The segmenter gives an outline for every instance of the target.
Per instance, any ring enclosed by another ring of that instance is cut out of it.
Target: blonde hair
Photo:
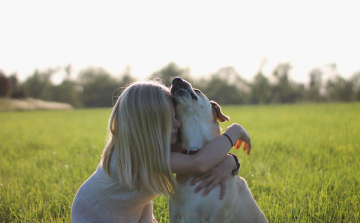
[[[152,81],[144,81],[142,82],[136,82],[126,87],[118,99],[114,107],[109,121],[108,132],[108,142],[103,152],[102,159],[102,166],[105,172],[110,176],[110,162],[112,154],[119,154],[116,158],[117,164],[117,170],[120,182],[125,182],[130,188],[135,187],[139,189],[142,186],[156,194],[164,194],[171,197],[178,189],[178,185],[172,173],[170,164],[171,142],[171,132],[172,124],[170,110],[168,104],[171,98],[168,88],[158,82]],[[116,149],[117,153],[113,153]]]

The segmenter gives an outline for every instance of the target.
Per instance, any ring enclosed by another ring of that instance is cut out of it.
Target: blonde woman
[[[176,144],[178,129],[180,124],[176,118],[173,102],[168,88],[158,82],[150,81],[132,83],[123,92],[118,99],[113,109],[108,126],[108,142],[103,152],[101,161],[96,171],[85,181],[76,194],[72,207],[72,223],[108,222],[156,222],[152,209],[152,199],[161,194],[171,196],[176,193],[178,186],[173,173],[203,174],[206,178],[207,185],[202,184],[196,190],[207,186],[204,196],[219,183],[226,182],[235,165],[234,159],[226,154],[230,149],[229,141],[224,137],[220,137],[205,145],[197,154],[190,156],[175,152],[171,152],[171,145]],[[249,140],[242,139],[245,130],[239,125],[234,124],[225,131],[235,141],[239,139],[244,140],[250,144]],[[225,187],[221,193],[225,193]]]

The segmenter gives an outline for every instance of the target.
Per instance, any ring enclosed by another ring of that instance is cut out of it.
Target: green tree
[[[352,82],[353,88],[353,97],[351,97],[355,100],[360,101],[360,71],[354,73],[350,80]]]
[[[22,85],[26,97],[30,97],[45,100],[51,101],[52,99],[52,90],[53,84],[52,84],[50,79],[53,74],[58,70],[56,69],[51,69],[51,68],[46,71],[42,72],[38,70],[35,70],[35,71],[32,76],[31,76],[27,79],[25,81]]]
[[[58,86],[53,86],[52,91],[53,101],[61,102],[64,103],[68,103],[75,107],[81,107],[83,106],[82,102],[80,98],[82,90],[82,89],[75,81],[71,80],[72,66],[68,65],[62,68],[60,67],[57,69],[61,70],[62,69],[65,73],[65,77],[61,84],[57,85]]]
[[[73,106],[78,108],[83,106],[83,104],[80,97],[81,97],[81,88],[76,82],[69,80],[64,80],[60,85],[54,86],[53,85],[52,92],[52,96],[53,96],[52,100],[54,101],[71,104]]]
[[[78,81],[83,90],[81,96],[81,100],[85,107],[111,107],[113,104],[113,98],[115,90],[120,87],[120,83],[105,70],[102,68],[93,68],[91,67],[79,72]]]
[[[174,63],[169,63],[168,65],[163,68],[159,71],[154,72],[151,76],[151,78],[159,78],[164,81],[164,84],[169,87],[170,87],[172,79],[176,77],[180,77],[192,83],[192,79],[190,78],[189,71],[188,69],[184,69],[180,68]]]
[[[12,87],[11,98],[25,98],[26,96],[25,90],[22,84],[18,81],[17,74],[18,73],[14,73],[10,75],[9,78],[12,84]]]
[[[305,95],[305,100],[310,101],[318,102],[322,100],[321,94],[320,93],[322,85],[322,77],[323,73],[321,69],[319,68],[315,68],[311,70],[309,74],[309,86],[307,90],[306,88]]]
[[[277,80],[276,84],[273,86],[272,93],[272,100],[273,102],[284,103],[293,103],[301,99],[304,90],[304,86],[303,85],[294,83],[289,80],[289,74],[292,67],[290,63],[281,63],[273,70],[273,75]]]
[[[131,83],[135,82],[137,80],[131,74],[131,67],[129,66],[127,66],[124,71],[124,72],[120,74],[119,82],[119,86],[115,92],[113,94],[113,104],[115,104],[115,102],[125,88],[124,87]]]
[[[271,89],[272,87],[267,76],[266,78],[260,70],[254,78],[254,80],[252,84],[250,84],[250,96],[249,103],[254,104],[266,104],[270,103],[271,99]]]
[[[225,67],[219,69],[216,73],[212,74],[209,82],[203,79],[199,85],[201,90],[210,100],[214,100],[220,104],[243,104],[247,102],[247,96],[246,92],[248,87],[247,83],[243,80],[234,68],[230,67]]]
[[[9,97],[11,95],[12,87],[12,83],[10,79],[6,77],[4,73],[0,70],[0,97]]]
[[[326,87],[327,97],[329,101],[351,101],[353,98],[353,89],[354,85],[352,81],[348,81],[339,75],[340,76],[337,76],[333,79],[329,79],[327,82]]]
[[[126,70],[120,75],[121,77],[121,86],[125,86],[132,82],[136,81],[136,78],[133,77],[131,73],[131,68],[132,67],[128,66],[124,69]]]

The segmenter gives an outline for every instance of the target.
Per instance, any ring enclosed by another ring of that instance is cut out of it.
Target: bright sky
[[[335,62],[342,77],[348,77],[360,69],[360,24],[359,1],[304,0],[300,1],[289,0],[213,1],[188,0],[176,1],[165,0],[139,1],[134,0],[124,1],[91,1],[69,0],[54,1],[26,0],[0,0],[0,69],[8,75],[15,71],[22,81],[37,68],[41,70],[50,67],[72,65],[75,73],[89,66],[102,67],[115,75],[123,73],[126,67],[131,66],[131,75],[143,79],[171,62],[175,62],[182,68],[189,67],[192,75],[206,75],[214,73],[221,67],[233,66],[241,76],[250,81],[259,68],[262,59],[266,58],[267,62],[263,68],[265,75],[270,76],[272,71],[279,62],[292,62],[291,79],[302,82],[308,82],[308,74],[311,69]]]

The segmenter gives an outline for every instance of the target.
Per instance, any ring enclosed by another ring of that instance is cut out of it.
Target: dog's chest
[[[237,197],[236,190],[234,186],[236,178],[232,177],[228,180],[227,185],[227,191],[224,198],[220,200],[220,194],[221,186],[219,185],[214,188],[205,196],[201,195],[205,189],[204,187],[200,192],[194,193],[195,188],[202,182],[199,182],[192,186],[188,183],[197,176],[185,175],[177,175],[177,179],[180,185],[180,197],[178,200],[174,200],[170,199],[170,212],[173,219],[174,219],[174,216],[179,216],[185,221],[184,219],[192,220],[189,222],[194,222],[194,215],[199,220],[198,222],[218,222],[222,220],[216,218],[227,219],[232,219],[234,214],[233,209],[229,207],[234,207],[235,203],[235,197]],[[212,219],[214,218],[218,220],[207,221],[204,219]],[[179,220],[174,222],[183,222]]]

